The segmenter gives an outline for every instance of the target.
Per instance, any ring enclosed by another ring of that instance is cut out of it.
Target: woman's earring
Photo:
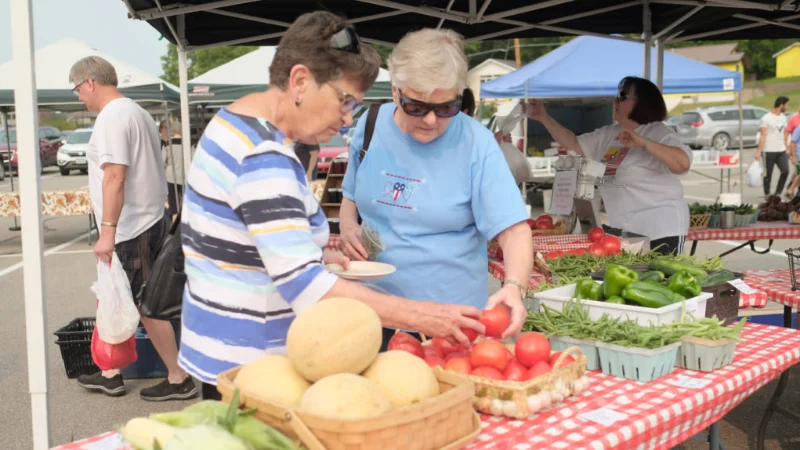
[[[298,96],[295,101],[296,108],[297,107],[299,107],[301,103],[301,100],[299,96]]]

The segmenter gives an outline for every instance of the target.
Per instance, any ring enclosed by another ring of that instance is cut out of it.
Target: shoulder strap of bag
[[[359,162],[363,161],[364,158],[367,152],[373,135],[376,122],[379,111],[381,104],[374,103],[369,107],[367,115],[364,138],[363,139],[362,148],[359,154]]]

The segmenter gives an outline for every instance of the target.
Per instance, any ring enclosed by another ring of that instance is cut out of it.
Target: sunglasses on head
[[[360,54],[361,41],[354,28],[349,25],[337,32],[330,38],[330,48],[345,51],[356,54]]]
[[[433,111],[436,116],[442,118],[450,118],[455,116],[461,111],[462,103],[462,98],[459,94],[453,101],[435,104],[419,101],[406,96],[398,89],[400,104],[403,111],[407,114],[414,117],[422,117]]]

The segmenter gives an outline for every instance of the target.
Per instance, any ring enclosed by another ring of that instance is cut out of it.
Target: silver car
[[[720,107],[702,108],[685,112],[677,126],[677,133],[682,143],[694,149],[699,149],[705,147],[712,147],[719,150],[738,147],[739,125],[739,111],[737,106],[722,106]],[[768,113],[766,109],[745,104],[742,108],[742,144],[746,147],[756,146],[758,142],[757,137],[761,118]]]

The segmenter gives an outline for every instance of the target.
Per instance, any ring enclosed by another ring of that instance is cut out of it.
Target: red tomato
[[[504,345],[498,341],[494,340],[484,340],[479,342],[474,346],[470,356],[470,362],[473,367],[488,366],[493,367],[500,371],[504,371],[510,361],[509,353]]]
[[[551,347],[548,339],[540,334],[530,332],[523,333],[517,338],[515,346],[515,352],[517,360],[524,366],[529,368],[540,361],[548,361],[550,356]]]
[[[535,219],[530,218],[526,220],[526,222],[530,229],[535,229],[536,225],[536,219]]]
[[[546,220],[542,220],[541,218],[537,219],[535,225],[536,229],[541,230],[546,230],[553,229],[554,227],[552,220],[553,219]]]
[[[444,356],[438,349],[431,345],[423,345],[423,350],[425,358],[432,357],[436,357],[443,358]]]
[[[468,357],[455,357],[447,360],[444,365],[444,370],[464,374],[468,374],[472,372],[472,366]]]
[[[443,366],[445,365],[445,361],[441,356],[437,356],[433,355],[431,356],[427,356],[425,357],[425,361],[430,367]]]
[[[445,356],[445,359],[448,360],[455,358],[463,357],[469,359],[469,355],[467,352],[463,351],[457,351],[459,352],[454,352],[449,354]]]
[[[559,257],[558,252],[550,252],[546,254],[545,253],[544,258],[546,260],[553,260],[558,258]]]
[[[421,344],[419,341],[409,334],[404,332],[397,332],[390,340],[387,348],[389,351],[394,350],[406,351],[407,352],[424,359],[425,355]]]
[[[508,380],[513,381],[524,381],[528,379],[528,369],[523,365],[516,360],[510,362],[503,373],[504,377]]]
[[[600,244],[604,247],[606,254],[611,254],[621,249],[621,243],[619,239],[615,236],[607,235],[601,239]]]
[[[606,252],[605,248],[602,244],[598,243],[596,243],[591,245],[589,251],[593,256],[598,258],[601,257],[606,256]]]
[[[503,256],[504,256],[502,249],[498,248],[496,254],[496,259],[500,260],[501,261],[503,260]]]
[[[461,328],[461,332],[464,333],[470,342],[470,343],[474,342],[477,337],[479,333],[473,329],[469,328]]]
[[[589,240],[594,243],[599,242],[605,235],[605,233],[601,227],[596,227],[592,229],[591,229],[588,235]]]
[[[480,377],[498,380],[504,380],[506,379],[503,373],[494,367],[482,366],[483,367],[478,367],[472,370],[471,375],[479,376]]]
[[[431,340],[431,345],[435,348],[444,356],[446,356],[451,353],[461,350],[461,347],[456,345],[451,344],[449,341],[443,338],[436,337]]]
[[[550,365],[544,361],[539,361],[531,367],[527,374],[528,375],[528,379],[532,379],[542,375],[548,373],[552,370]]]
[[[583,256],[586,252],[585,250],[579,250],[575,249],[577,250],[570,250],[566,252],[565,251],[565,255]]]
[[[515,360],[516,360],[514,353],[510,350],[504,345],[504,348],[505,346],[507,352],[508,358],[509,363]]]
[[[566,355],[557,367],[556,362],[560,356],[561,356],[562,352],[556,352],[551,355],[549,362],[550,366],[554,369],[562,368],[570,364],[576,360],[570,355]]]
[[[500,305],[488,310],[484,310],[481,315],[480,321],[485,327],[485,335],[491,337],[500,337],[502,334],[508,327],[510,319],[509,312],[501,305]]]
[[[552,225],[554,222],[552,216],[551,216],[547,214],[542,214],[536,218],[536,222],[538,223],[539,222],[548,223]]]

